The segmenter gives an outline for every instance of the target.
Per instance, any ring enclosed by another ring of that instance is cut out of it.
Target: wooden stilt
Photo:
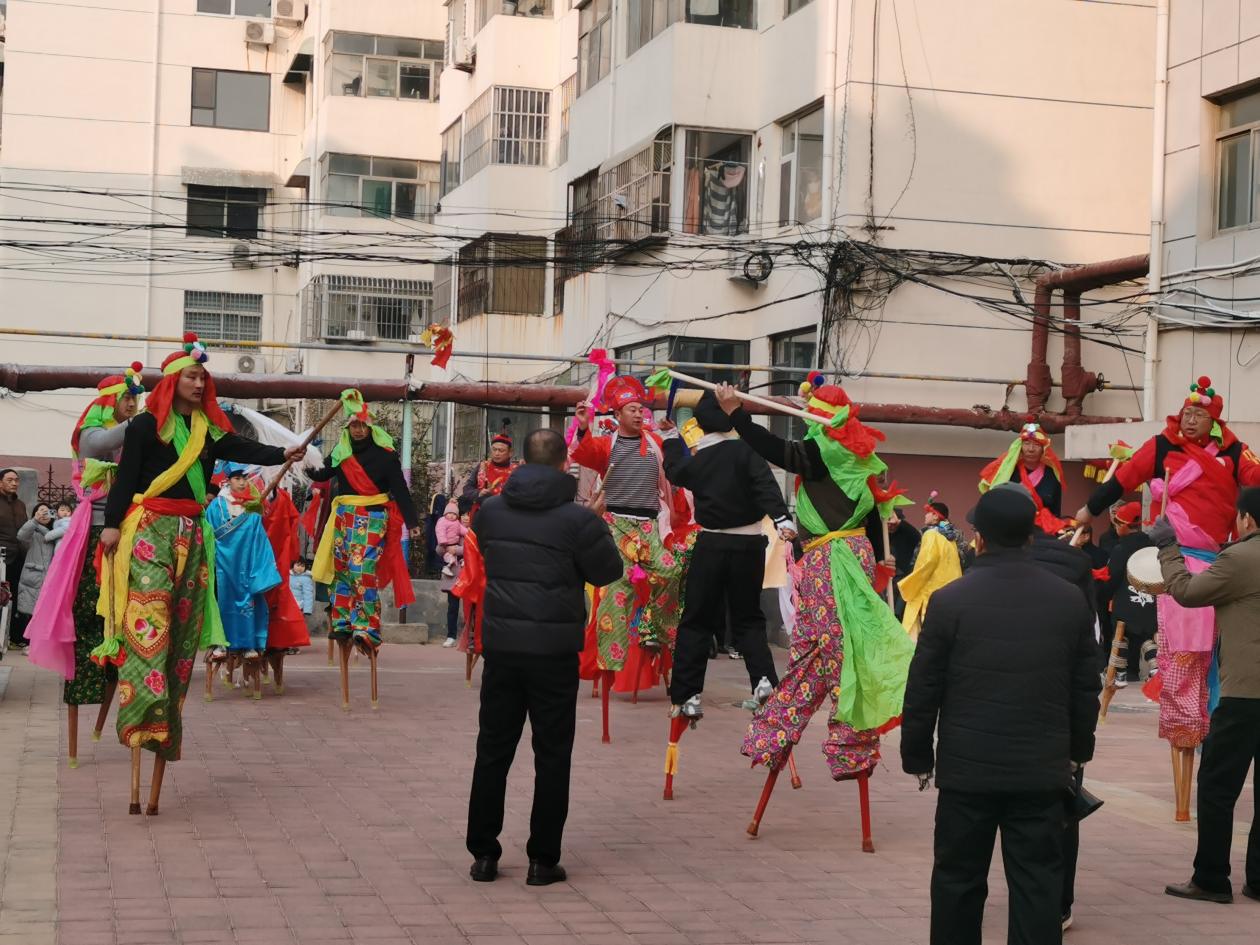
[[[610,695],[613,684],[613,679],[615,675],[612,671],[602,670],[603,680],[603,685],[601,689],[602,731],[602,743],[611,743],[609,719],[609,709]]]
[[[370,683],[371,707],[374,711],[379,708],[378,687],[378,666],[379,648],[374,647],[369,650],[368,656],[370,664]]]
[[[1115,635],[1105,676],[1105,680],[1098,722],[1101,724],[1105,723],[1109,706],[1117,690],[1116,682],[1117,664],[1121,647],[1125,639],[1125,621],[1117,621]]]
[[[868,853],[875,852],[872,835],[869,789],[870,772],[866,771],[858,779],[862,841],[862,851]]]
[[[328,666],[334,666],[336,661],[334,655],[335,641],[331,634],[328,637],[327,646]]]
[[[277,695],[284,695],[284,660],[286,655],[284,650],[278,650],[272,654],[269,658],[272,671],[272,677]]]
[[[663,796],[663,800],[673,800],[673,780],[677,769],[678,745],[688,726],[688,719],[681,715],[670,719],[669,743],[667,747],[665,766],[665,780]]]
[[[159,812],[159,802],[165,768],[166,760],[160,753],[155,756],[150,794],[146,814],[150,816],[156,816]]]
[[[746,831],[750,837],[758,836],[759,826],[779,775],[779,770],[771,770],[768,774],[752,819]]]
[[[340,669],[342,702],[342,708],[346,711],[350,711],[349,682],[349,663],[351,647],[350,639],[339,642]]]
[[[141,815],[140,796],[141,762],[141,749],[138,744],[131,747],[131,788],[129,814],[134,815]]]
[[[77,754],[79,709],[78,705],[68,704],[67,709],[68,760],[68,767],[73,769],[78,767]]]
[[[802,782],[798,772],[794,756],[790,751],[787,760],[790,776],[791,785],[794,790],[802,788]]]
[[[264,660],[262,656],[247,661],[248,671],[251,677],[253,690],[252,695],[253,699],[257,701],[262,699],[262,680],[264,668]]]
[[[217,664],[211,661],[208,650],[204,661],[205,679],[205,686],[204,701],[208,703],[213,701],[213,687],[214,677],[217,671]]]
[[[599,684],[600,676],[598,671],[592,681],[591,698],[595,699],[599,697]]]
[[[465,680],[467,688],[471,688],[473,671],[477,660],[477,654],[470,648],[466,654],[466,668],[465,672],[466,678]]]
[[[106,683],[103,699],[96,720],[92,736],[92,741],[99,741],[101,737],[107,719],[108,713],[116,693],[117,687],[117,678],[109,678]]]
[[[1179,822],[1189,819],[1187,810],[1184,819],[1182,814],[1181,801],[1183,793],[1182,783],[1184,774],[1179,748],[1171,746],[1171,757],[1173,777],[1175,812],[1175,820]]]
[[[1179,766],[1179,776],[1176,780],[1177,798],[1175,821],[1180,822],[1189,822],[1191,818],[1190,813],[1190,807],[1193,784],[1194,749],[1190,748],[1175,749],[1177,756],[1173,762]]]

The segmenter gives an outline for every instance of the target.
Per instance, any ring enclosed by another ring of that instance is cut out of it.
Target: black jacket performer
[[[989,868],[996,832],[1000,829],[1010,901],[1008,943],[1038,945],[1061,942],[1064,823],[1074,769],[1092,759],[1099,693],[1093,611],[1080,591],[1032,561],[1027,549],[1036,510],[1028,495],[998,488],[982,496],[975,513],[979,557],[965,576],[934,594],[910,669],[903,710],[902,761],[904,770],[925,782],[934,768],[939,789],[931,886],[931,944],[979,943]]]
[[[665,475],[673,485],[690,490],[694,499],[696,520],[703,529],[698,536],[686,580],[684,610],[678,628],[670,696],[676,712],[694,720],[702,716],[700,698],[704,685],[710,639],[719,637],[729,614],[733,645],[744,659],[754,697],[767,698],[778,677],[766,638],[766,624],[760,601],[764,575],[766,541],[761,522],[768,515],[786,539],[796,537],[784,499],[766,461],[733,432],[733,422],[707,390],[696,407],[695,419],[704,432],[692,456],[676,429],[666,429],[663,442]]]
[[[559,862],[569,795],[571,754],[575,733],[579,662],[585,619],[584,585],[605,586],[622,575],[622,558],[604,522],[592,511],[574,503],[577,481],[564,472],[568,458],[563,437],[551,430],[534,430],[525,438],[525,464],[517,469],[499,494],[483,502],[473,528],[486,572],[483,635],[484,660],[476,757],[469,806],[467,848],[474,857],[471,878],[484,883],[495,879],[502,850],[498,837],[502,830],[507,776],[528,715],[535,758],[535,786],[527,853],[529,860],[528,885],[545,885],[566,879]]]

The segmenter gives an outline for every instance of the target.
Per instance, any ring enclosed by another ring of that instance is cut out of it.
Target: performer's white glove
[[[795,540],[798,535],[793,522],[789,519],[781,519],[775,521],[779,537],[786,542],[791,542]]]

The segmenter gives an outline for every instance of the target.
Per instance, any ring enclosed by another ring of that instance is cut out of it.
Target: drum
[[[1152,546],[1139,549],[1129,559],[1127,566],[1127,577],[1131,585],[1136,589],[1154,595],[1165,593],[1161,566],[1158,557],[1158,548]]]

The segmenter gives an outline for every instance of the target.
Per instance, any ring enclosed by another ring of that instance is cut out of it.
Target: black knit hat
[[[734,427],[733,422],[730,417],[720,406],[713,392],[706,390],[702,395],[694,410],[694,417],[705,433],[722,433],[731,431]]]
[[[1019,547],[1027,543],[1033,532],[1036,515],[1036,506],[1028,492],[1021,484],[1007,483],[993,488],[982,497],[968,518],[987,543],[1001,547]]]

